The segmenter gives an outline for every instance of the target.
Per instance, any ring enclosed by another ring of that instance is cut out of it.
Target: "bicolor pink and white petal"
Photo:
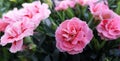
[[[16,21],[21,21],[22,19],[21,15],[23,14],[18,12],[20,11],[16,8],[14,8],[14,9],[7,12],[8,13],[3,14],[3,18],[2,16],[3,21],[5,21],[5,22],[10,24],[11,23],[18,22]]]
[[[55,1],[56,5],[55,9],[56,11],[63,10],[67,10],[70,6],[70,8],[74,8],[74,7],[76,3],[74,0],[69,0],[57,1],[58,0]]]
[[[34,21],[36,28],[38,26],[41,21],[42,20],[43,20],[49,17],[49,16],[51,12],[48,8],[49,8],[47,4],[43,3],[42,5],[39,1],[36,1],[32,3],[25,3],[21,6],[23,6],[23,9],[19,10],[21,11],[22,14],[23,12],[23,17],[29,18],[33,23]]]
[[[93,4],[99,1],[100,0],[76,0],[76,2],[82,6],[86,6],[92,4]]]
[[[23,40],[17,40],[19,41],[15,41],[11,44],[13,45],[11,46],[9,51],[13,53],[17,53],[15,52],[22,50],[23,42]]]

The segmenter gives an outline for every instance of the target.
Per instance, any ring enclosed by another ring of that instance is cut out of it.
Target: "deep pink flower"
[[[93,36],[92,31],[88,26],[86,23],[87,22],[82,21],[75,17],[69,20],[66,20],[60,24],[60,25],[57,29],[55,33],[56,41],[57,44],[56,45],[58,49],[62,52],[68,52],[70,54],[76,54],[81,53],[87,44],[89,43]]]
[[[120,17],[115,17],[111,19],[106,19],[101,21],[101,23],[96,27],[98,28],[96,28],[98,32],[102,39],[104,39],[111,40],[116,39],[120,37],[120,23],[119,25],[120,21]]]
[[[55,10],[57,11],[61,10],[65,10],[69,8],[69,7],[72,8],[75,6],[76,2],[72,0],[65,0],[61,1],[56,1],[55,0],[56,4]]]

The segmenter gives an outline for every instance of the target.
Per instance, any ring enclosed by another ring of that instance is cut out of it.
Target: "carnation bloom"
[[[34,22],[36,27],[38,26],[41,21],[42,20],[43,20],[49,17],[50,13],[51,13],[49,9],[47,8],[49,8],[47,4],[43,3],[42,5],[40,2],[41,1],[36,1],[32,3],[26,3],[22,4],[23,8],[24,9],[19,10],[22,11],[19,13],[22,13],[23,17],[25,17],[30,19],[32,19],[30,20]]]
[[[99,0],[76,0],[76,2],[82,6],[86,6],[87,5],[92,4],[98,1]]]
[[[89,8],[91,12],[95,18],[101,20],[105,19],[109,19],[115,17],[117,14],[113,12],[113,11],[109,9],[108,5],[107,5],[103,2],[100,2],[92,4],[88,5],[91,7]]]
[[[111,40],[116,39],[120,37],[120,23],[119,25],[120,21],[120,17],[116,16],[118,17],[116,17],[109,19],[102,20],[100,24],[98,25],[96,29],[97,29],[99,36],[101,36],[102,39]]]
[[[69,7],[72,8],[74,7],[76,3],[74,2],[76,1],[70,0],[65,0],[61,1],[56,1],[55,0],[56,4],[55,10],[57,11],[61,10],[65,10],[69,8]]]
[[[22,45],[22,41],[21,40],[25,37],[29,37],[27,36],[33,35],[34,24],[31,22],[26,20],[24,21],[19,21],[9,25],[6,27],[4,35],[1,37],[1,42],[0,43],[3,47],[4,46],[8,43],[12,43],[12,47],[17,46],[15,44],[19,43],[17,44],[21,43]],[[13,48],[12,51],[11,50],[11,49],[9,50],[12,52],[13,52]],[[16,51],[18,51],[17,49]]]
[[[62,52],[69,52],[67,53],[74,55],[72,54],[77,54],[82,52],[86,45],[89,43],[93,36],[92,31],[88,26],[86,23],[87,22],[82,21],[75,17],[69,20],[66,20],[60,24],[60,25],[57,29],[55,33],[56,41],[56,47]]]

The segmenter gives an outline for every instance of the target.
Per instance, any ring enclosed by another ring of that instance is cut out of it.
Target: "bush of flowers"
[[[1,8],[0,12],[1,17],[0,22],[0,37],[1,35],[0,42],[0,61],[120,61],[120,9],[120,1],[118,0],[36,0],[38,1],[31,0],[27,0],[23,1],[19,0],[12,0],[8,1],[4,0],[1,0]]]

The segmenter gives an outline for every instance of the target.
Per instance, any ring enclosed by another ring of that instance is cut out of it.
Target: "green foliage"
[[[8,11],[13,9],[15,7],[20,8],[22,3],[28,2],[32,2],[34,0],[0,0],[0,16],[1,18],[2,14]]]
[[[120,0],[117,4],[116,13],[120,15]]]

